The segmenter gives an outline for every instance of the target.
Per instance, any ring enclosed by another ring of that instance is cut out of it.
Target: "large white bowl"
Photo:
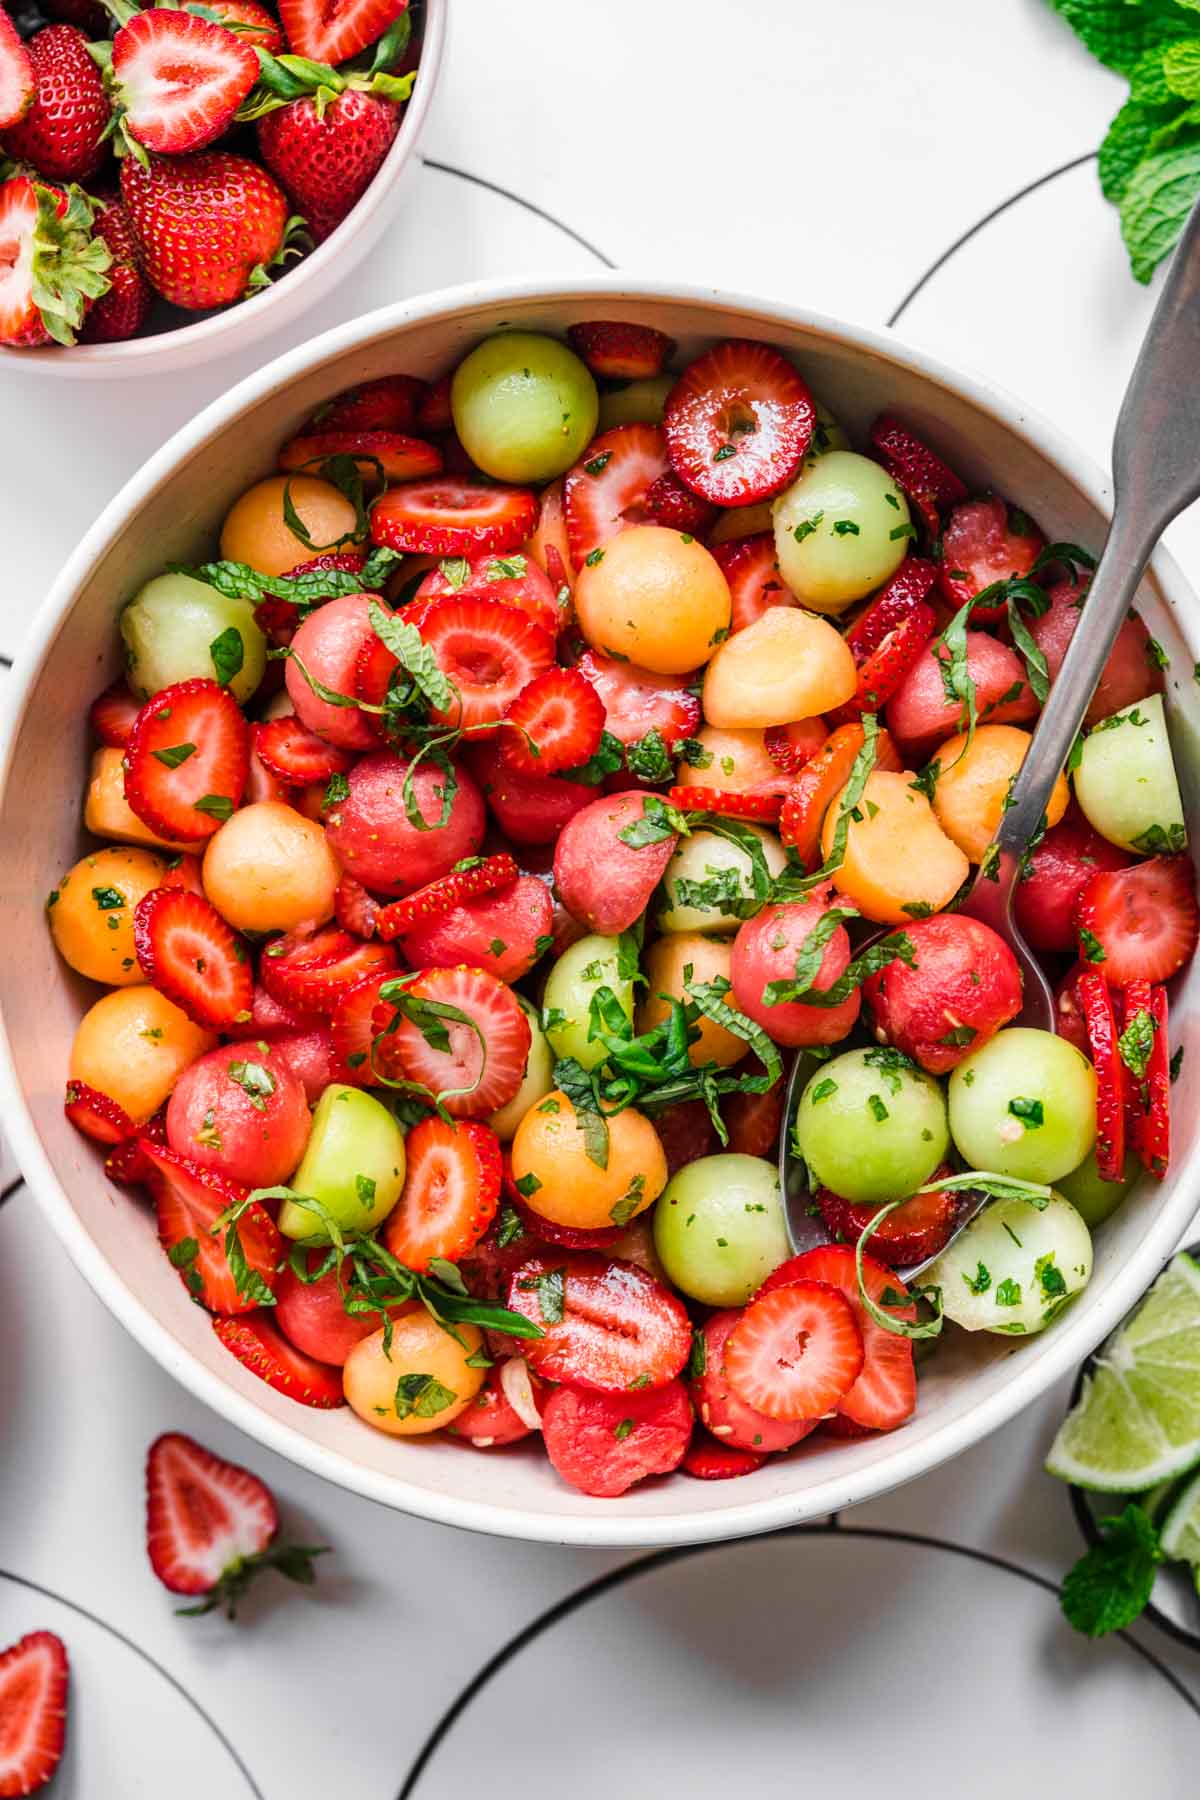
[[[592,1500],[567,1489],[538,1455],[473,1453],[449,1441],[398,1442],[369,1430],[348,1411],[311,1412],[278,1396],[229,1357],[159,1251],[149,1210],[105,1181],[98,1156],[63,1119],[62,1100],[69,1039],[90,991],[57,961],[44,923],[43,897],[82,850],[77,816],[88,754],[86,703],[117,671],[116,612],[124,597],[171,559],[202,559],[227,506],[247,484],[273,468],[276,448],[318,404],[348,384],[398,370],[439,375],[484,334],[508,325],[556,330],[593,316],[635,316],[679,339],[684,355],[727,333],[767,339],[796,357],[820,396],[859,438],[878,409],[892,406],[935,442],[972,483],[993,485],[1032,511],[1053,536],[1098,546],[1104,534],[1107,487],[1103,474],[1052,426],[1009,397],[882,332],[716,292],[604,275],[557,289],[545,284],[467,287],[390,307],[331,332],[253,375],[184,428],[125,488],[87,535],[34,620],[18,670],[0,771],[0,941],[3,947],[0,1103],[16,1154],[47,1217],[86,1279],[143,1346],[197,1396],[260,1442],[341,1485],[403,1511],[498,1534],[595,1546],[689,1543],[788,1525],[873,1496],[939,1464],[1012,1417],[1091,1350],[1149,1284],[1195,1212],[1200,1058],[1192,1051],[1176,1089],[1177,1153],[1165,1183],[1143,1182],[1098,1237],[1095,1273],[1086,1293],[1049,1332],[1023,1343],[951,1333],[922,1377],[917,1416],[899,1432],[861,1443],[808,1443],[737,1484],[655,1481],[618,1500]],[[1161,554],[1138,602],[1171,658],[1170,699],[1188,806],[1195,817],[1200,709],[1191,671],[1200,651],[1193,597],[1170,558]],[[1185,978],[1178,1013],[1188,1027],[1200,982],[1196,968]]]
[[[250,298],[200,316],[155,301],[157,321],[149,332],[120,342],[31,349],[0,348],[13,367],[60,379],[100,379],[138,375],[169,375],[212,358],[241,351],[267,333],[279,330],[326,296],[334,286],[345,280],[399,215],[405,194],[420,165],[415,153],[439,80],[445,51],[449,0],[423,0],[423,29],[419,73],[394,142],[366,192],[328,238],[302,259],[287,264],[270,285]]]

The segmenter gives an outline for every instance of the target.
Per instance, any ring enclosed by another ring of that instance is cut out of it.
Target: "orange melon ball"
[[[723,729],[706,724],[694,735],[712,760],[707,766],[694,766],[686,761],[677,765],[676,780],[679,785],[712,787],[739,792],[747,791],[761,783],[778,781],[782,772],[766,750],[763,731],[750,729]]]
[[[101,747],[94,752],[85,802],[84,827],[92,835],[129,843],[149,845],[172,851],[195,848],[195,844],[177,842],[159,837],[132,811],[125,797],[123,753],[119,748]]]
[[[979,863],[999,827],[1007,795],[1031,743],[1031,733],[1013,726],[993,724],[978,726],[969,750],[967,733],[959,734],[942,745],[934,757],[939,769],[934,791],[934,811],[942,828],[972,862]],[[1047,825],[1052,828],[1062,817],[1070,798],[1066,777],[1060,773],[1047,804]]]
[[[79,1023],[69,1059],[69,1078],[91,1086],[116,1101],[137,1125],[146,1122],[168,1097],[183,1071],[216,1044],[215,1035],[192,1023],[180,1009],[153,988],[144,985],[116,989],[95,1002]]]
[[[390,1436],[424,1436],[452,1422],[463,1411],[484,1384],[485,1368],[471,1366],[469,1358],[479,1356],[483,1345],[482,1331],[470,1323],[455,1326],[460,1343],[435,1321],[422,1304],[393,1319],[390,1349],[385,1350],[383,1327],[354,1346],[343,1368],[344,1391],[350,1407],[367,1423]]]
[[[768,500],[746,506],[723,509],[709,535],[709,543],[717,544],[773,530],[773,502]]]
[[[852,654],[838,630],[826,620],[798,608],[775,606],[719,646],[705,673],[702,696],[703,715],[711,725],[730,728],[765,728],[796,722],[831,711],[852,697],[857,687],[857,671]]]
[[[850,821],[842,864],[833,876],[834,887],[866,917],[879,923],[902,924],[946,906],[968,875],[970,866],[962,851],[943,830],[923,793],[913,787],[913,773],[875,770],[869,775],[857,810],[862,818]],[[830,858],[842,800],[840,793],[827,810],[821,834],[822,857]]]
[[[167,859],[142,848],[107,847],[83,858],[59,880],[48,901],[48,917],[54,944],[67,963],[86,978],[116,987],[139,984],[144,981],[134,945],[133,912],[145,894],[160,885],[167,871]]]
[[[531,1108],[521,1122],[511,1145],[513,1179],[530,1210],[556,1224],[583,1230],[603,1229],[615,1223],[624,1225],[653,1203],[667,1183],[667,1165],[662,1145],[651,1122],[631,1107],[607,1119],[608,1155],[603,1169],[588,1153],[591,1138],[580,1123],[569,1098],[556,1089]]]
[[[351,502],[332,483],[311,475],[296,474],[269,476],[246,491],[232,506],[221,529],[220,557],[245,564],[269,576],[286,574],[297,565],[354,537],[357,516]],[[293,532],[284,515],[285,489],[290,493],[291,504],[311,539],[311,544]]]
[[[697,932],[682,932],[658,938],[644,953],[643,968],[648,984],[636,1014],[638,1033],[650,1031],[670,1014],[669,996],[686,1002],[684,971],[690,967],[695,982],[707,982],[719,977],[731,982],[732,942]],[[694,1066],[714,1062],[727,1067],[740,1060],[749,1050],[745,1041],[712,1020],[702,1017],[698,1022],[700,1037],[689,1047],[689,1060]]]
[[[576,616],[583,635],[592,646],[661,674],[683,674],[705,664],[731,628],[731,599],[725,576],[708,550],[693,537],[665,527],[642,525],[627,527],[587,560],[577,575],[574,597]]]
[[[322,826],[281,801],[265,800],[237,810],[209,841],[203,858],[202,879],[207,898],[235,929],[252,932],[287,931],[321,923],[332,916],[335,892],[341,872]]]

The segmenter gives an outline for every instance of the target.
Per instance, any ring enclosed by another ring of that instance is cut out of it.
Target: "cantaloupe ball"
[[[772,530],[773,526],[772,502],[768,500],[745,506],[722,509],[709,535],[709,544],[717,544]]]
[[[133,912],[145,894],[160,885],[167,871],[167,859],[142,848],[108,847],[82,858],[60,879],[48,900],[48,918],[54,943],[66,962],[83,976],[115,987],[139,984],[145,979],[137,960],[134,941]]]
[[[771,607],[756,620],[721,644],[705,672],[701,702],[706,720],[714,726],[736,728],[765,728],[799,721],[830,711],[849,700],[857,688],[857,672],[852,653],[838,631],[828,622],[796,607]]]
[[[763,782],[779,780],[781,771],[765,748],[763,731],[759,729],[728,729],[706,724],[695,733],[696,739],[712,761],[704,766],[681,761],[677,767],[676,781],[679,785],[713,787],[731,791],[745,792]]]
[[[959,734],[940,747],[935,758],[939,770],[934,792],[934,810],[942,828],[972,862],[979,862],[997,832],[1009,790],[1032,741],[1030,733],[1014,726],[994,724],[978,726],[968,750],[966,733]],[[1047,804],[1047,827],[1055,826],[1062,817],[1070,798],[1066,777],[1060,773]]]
[[[281,801],[267,800],[238,809],[210,840],[204,854],[202,877],[206,894],[214,906],[235,929],[252,932],[287,931],[324,922],[332,915],[335,891],[342,872],[322,826]]]
[[[869,458],[849,450],[833,449],[806,460],[798,477],[773,503],[777,561],[784,580],[805,607],[825,613],[839,613],[883,584],[904,559],[912,534],[908,504],[903,494],[881,466]]]
[[[574,597],[576,616],[583,635],[593,647],[662,674],[682,674],[702,666],[729,633],[732,601],[724,574],[708,550],[691,535],[660,526],[640,525],[626,528],[588,558],[578,573]]]
[[[176,842],[159,837],[133,812],[126,800],[122,750],[114,747],[101,747],[94,751],[84,809],[84,827],[91,834],[127,843],[149,845],[172,851],[194,848],[194,844]]]
[[[692,982],[708,982],[719,977],[731,981],[732,944],[729,940],[707,936],[698,932],[683,932],[660,937],[643,954],[643,969],[648,983],[637,1012],[638,1033],[650,1031],[670,1014],[669,996],[687,1002],[685,970],[690,969]],[[728,1067],[747,1054],[747,1042],[703,1015],[698,1021],[700,1036],[689,1048],[689,1060],[694,1066],[712,1062]]]
[[[654,1202],[667,1183],[667,1164],[661,1142],[649,1118],[630,1107],[606,1119],[607,1155],[604,1167],[588,1151],[594,1140],[579,1120],[569,1098],[560,1090],[554,1090],[527,1112],[512,1142],[512,1175],[515,1183],[529,1209],[556,1224],[583,1230],[597,1230],[616,1224],[624,1225]]]
[[[462,1412],[483,1385],[486,1369],[471,1365],[470,1357],[478,1358],[483,1344],[482,1332],[474,1324],[457,1324],[454,1337],[434,1320],[422,1304],[393,1320],[389,1350],[384,1348],[385,1332],[383,1327],[356,1345],[345,1362],[343,1374],[345,1396],[352,1409],[367,1423],[391,1436],[427,1435],[448,1424]]]
[[[312,475],[273,475],[252,486],[232,506],[221,529],[220,557],[245,564],[267,575],[284,575],[297,565],[350,539],[356,528],[356,514],[349,500],[331,483]],[[311,544],[292,531],[284,515],[285,490],[289,492],[292,506],[311,539]]]
[[[832,877],[836,889],[867,918],[881,923],[900,925],[946,907],[967,877],[970,868],[966,856],[941,827],[925,795],[913,785],[913,773],[875,770],[869,775],[856,810],[860,818],[849,823],[843,861]],[[840,793],[827,810],[821,836],[822,858],[828,860],[831,855],[843,798]]]
[[[181,1010],[153,988],[145,985],[117,989],[98,1000],[81,1019],[70,1054],[68,1076],[101,1091],[122,1106],[136,1125],[143,1123],[164,1103],[182,1072],[216,1044],[215,1035],[192,1023]]]

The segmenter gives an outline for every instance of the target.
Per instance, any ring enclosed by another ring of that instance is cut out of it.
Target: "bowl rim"
[[[716,1510],[622,1517],[598,1503],[595,1514],[556,1513],[446,1495],[397,1475],[361,1467],[270,1415],[192,1357],[125,1286],[75,1214],[39,1136],[18,1080],[0,995],[0,1111],[19,1166],[38,1204],[84,1278],[139,1344],[188,1391],[249,1437],[324,1479],[401,1512],[490,1535],[595,1548],[681,1545],[743,1536],[823,1516],[880,1495],[941,1464],[1008,1421],[1076,1366],[1118,1323],[1173,1253],[1186,1227],[1168,1206],[1155,1213],[1135,1252],[1091,1308],[1068,1311],[1036,1360],[1011,1359],[1011,1375],[994,1393],[909,1447],[899,1438],[894,1456],[872,1467],[828,1475],[795,1493],[749,1500]],[[727,335],[731,311],[771,329],[814,332],[869,358],[905,366],[931,384],[955,394],[1051,459],[1083,495],[1107,515],[1112,487],[1098,465],[1051,422],[984,376],[954,369],[926,349],[880,326],[866,325],[738,291],[616,271],[555,280],[548,276],[466,283],[397,302],[339,325],[252,372],[177,431],[112,498],[70,556],[30,623],[3,700],[0,724],[0,794],[11,779],[15,747],[40,669],[63,615],[94,563],[154,489],[214,433],[321,363],[409,326],[532,301],[553,309],[577,302],[677,302],[714,315],[714,335]],[[1173,612],[1197,604],[1173,556],[1160,548],[1150,566]],[[1181,1211],[1192,1206],[1180,1181]]]
[[[181,366],[237,352],[270,330],[281,327],[319,301],[334,279],[334,265],[348,254],[353,239],[368,236],[362,252],[370,247],[372,226],[378,230],[377,215],[417,151],[431,105],[443,76],[450,0],[423,0],[425,13],[419,72],[424,71],[427,79],[416,81],[393,144],[366,190],[333,232],[291,269],[260,292],[177,328],[109,343],[76,344],[63,354],[44,346],[45,354],[0,345],[0,366],[7,357],[15,370],[30,370],[53,378],[134,376],[153,372],[173,358]],[[275,306],[281,295],[286,295],[289,305]],[[304,299],[303,292],[315,285],[317,291]]]

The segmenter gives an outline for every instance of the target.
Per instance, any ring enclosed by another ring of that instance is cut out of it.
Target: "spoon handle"
[[[1185,227],[1128,386],[1117,422],[1113,448],[1114,512],[1110,529],[1075,632],[1038,722],[1028,754],[1014,782],[1010,802],[994,841],[1001,852],[1019,856],[1039,829],[1056,778],[1064,766],[1101,673],[1151,555],[1166,525],[1200,494],[1200,413],[1196,385],[1200,362],[1200,207],[1197,203]]]

